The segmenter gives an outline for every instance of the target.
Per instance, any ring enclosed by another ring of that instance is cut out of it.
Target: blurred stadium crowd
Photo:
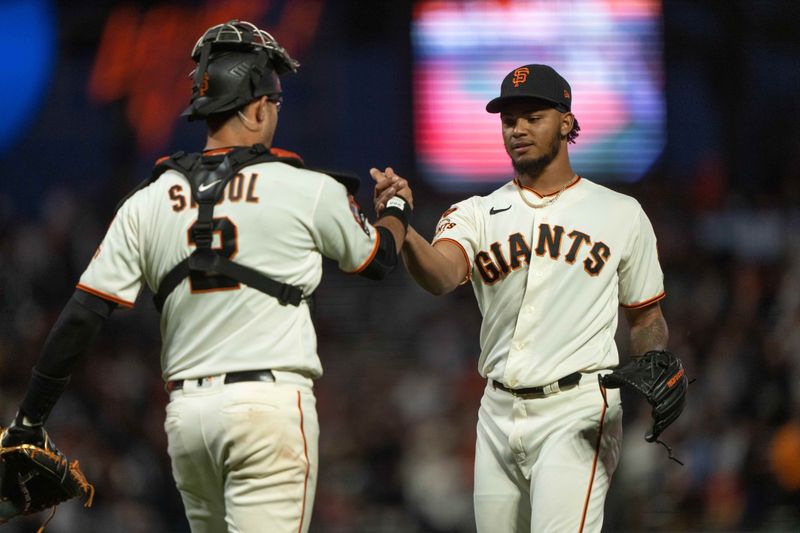
[[[670,347],[685,360],[692,383],[687,412],[664,436],[686,466],[671,463],[662,449],[643,440],[650,412],[639,398],[625,396],[625,439],[622,458],[607,504],[606,531],[796,531],[800,526],[800,243],[796,238],[800,223],[797,199],[800,167],[789,165],[781,179],[780,194],[765,198],[757,205],[732,196],[717,209],[705,208],[703,189],[688,193],[662,179],[647,179],[635,186],[615,187],[638,197],[655,224],[668,295],[663,303],[671,334]],[[326,373],[316,386],[322,434],[320,474],[312,532],[468,532],[474,530],[471,505],[472,463],[477,406],[484,384],[476,372],[480,318],[469,286],[439,299],[421,291],[401,268],[383,285],[338,273],[330,263],[317,296],[318,346]],[[51,417],[49,430],[61,448],[78,459],[97,490],[94,507],[85,511],[76,502],[62,505],[47,531],[60,532],[176,533],[189,531],[170,475],[163,425],[166,396],[159,373],[158,317],[145,293],[132,311],[118,311],[109,321]],[[7,197],[0,204],[0,303],[0,400],[2,420],[10,420],[47,332],[102,235],[110,214],[100,200],[57,188],[43,194],[42,218],[22,220]],[[427,236],[450,199],[427,193],[419,196],[415,224]],[[6,525],[5,531],[30,531],[39,517]],[[625,354],[624,322],[617,338]]]
[[[662,447],[643,441],[650,410],[641,399],[625,396],[625,437],[622,456],[606,505],[606,532],[800,531],[800,238],[800,67],[797,25],[800,3],[790,0],[733,0],[722,2],[664,1],[664,27],[668,138],[663,160],[638,184],[611,187],[639,199],[655,226],[667,293],[663,306],[670,329],[670,347],[685,361],[692,383],[686,412],[663,436],[686,466],[671,463]],[[435,298],[417,287],[401,267],[383,285],[341,274],[328,263],[316,298],[319,351],[326,374],[315,384],[321,430],[319,479],[311,533],[466,533],[474,531],[471,485],[477,407],[485,383],[477,374],[479,315],[470,286]],[[5,153],[0,205],[0,425],[11,421],[46,335],[104,233],[116,202],[147,173],[131,148],[136,142],[123,104],[91,105],[86,89],[99,38],[113,0],[82,4],[58,0],[58,60],[29,132]],[[86,511],[75,501],[59,507],[47,533],[188,533],[188,526],[171,476],[163,426],[167,398],[159,372],[159,318],[145,293],[133,310],[119,310],[109,319],[46,426],[59,447],[80,464],[96,488],[94,506]],[[413,225],[429,238],[440,213],[460,198],[434,193],[411,171],[414,159],[408,84],[386,82],[408,72],[408,23],[412,2],[381,2],[377,16],[355,0],[326,2],[317,40],[309,44],[307,76],[287,83],[279,145],[320,162],[357,169],[365,180],[368,165],[392,164],[414,183],[417,208]],[[8,523],[1,531],[11,533],[35,531],[47,515]],[[618,337],[621,354],[628,353],[623,319]],[[197,134],[178,124],[177,141]],[[161,0],[141,0],[135,6],[161,6]],[[369,190],[359,198],[369,214]],[[187,11],[200,2],[177,2]],[[591,180],[591,169],[576,169]]]

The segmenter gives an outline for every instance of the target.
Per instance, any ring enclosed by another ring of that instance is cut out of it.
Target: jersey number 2
[[[211,246],[215,251],[231,261],[236,256],[238,249],[238,235],[237,226],[227,217],[213,218],[212,234],[219,237],[219,246]],[[197,272],[190,272],[190,288],[192,293],[228,290],[236,290],[240,288],[239,282],[231,278],[222,275]],[[193,238],[194,223],[188,232],[189,244],[194,246],[196,243]]]

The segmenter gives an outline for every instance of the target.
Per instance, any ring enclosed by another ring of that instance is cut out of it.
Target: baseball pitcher
[[[687,382],[680,361],[667,351],[668,329],[658,303],[665,295],[653,228],[638,202],[576,174],[571,167],[567,146],[579,136],[580,126],[571,111],[572,92],[568,83],[550,66],[531,64],[512,70],[502,82],[500,96],[487,103],[487,112],[499,113],[503,140],[516,177],[488,195],[469,198],[450,207],[441,216],[432,245],[411,228],[401,253],[407,268],[421,286],[434,294],[445,294],[471,281],[483,319],[480,335],[479,373],[487,380],[479,411],[475,465],[474,507],[479,533],[601,531],[605,498],[619,458],[622,431],[619,386],[628,385],[640,391],[653,404],[654,426],[645,438],[652,441],[680,414],[684,404]],[[633,360],[616,371],[620,361],[614,340],[620,304],[630,325]],[[377,184],[375,202],[380,210],[398,189],[392,169],[370,171]]]

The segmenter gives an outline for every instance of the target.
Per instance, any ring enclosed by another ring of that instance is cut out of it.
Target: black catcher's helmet
[[[296,72],[299,65],[270,34],[245,21],[232,20],[209,28],[193,47],[192,59],[199,64],[192,74],[193,80],[191,103],[181,116],[186,116],[190,121],[207,118],[212,115],[237,109],[264,95],[279,95],[281,91],[279,76],[289,71]]]

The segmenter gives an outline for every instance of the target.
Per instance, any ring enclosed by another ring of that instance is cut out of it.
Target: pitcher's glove
[[[645,397],[652,407],[653,426],[644,437],[649,442],[658,441],[659,435],[679,417],[685,405],[688,382],[682,362],[675,355],[668,351],[650,351],[619,367],[609,374],[604,375],[599,379],[605,388],[618,388],[624,385],[630,387]]]
[[[1,428],[0,439],[0,525],[19,515],[28,515],[57,505],[67,500],[78,497],[85,500],[84,507],[91,507],[95,488],[86,480],[76,459],[70,464],[67,459],[55,446],[41,427],[36,428],[22,427],[15,421],[10,428]],[[20,436],[24,436],[34,443],[18,443]]]

